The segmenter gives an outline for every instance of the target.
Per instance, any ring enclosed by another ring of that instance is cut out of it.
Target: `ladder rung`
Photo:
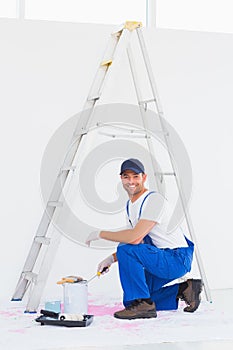
[[[89,97],[88,96],[87,101],[96,101],[100,99],[100,96],[91,96],[93,97]]]
[[[141,138],[146,139],[150,139],[151,137],[150,135],[146,134],[138,134],[134,133],[128,134],[130,133],[126,134],[116,134],[105,132],[99,132],[99,134],[113,138],[135,138],[139,139]]]
[[[40,238],[40,236],[36,236],[34,239],[34,243],[35,242],[43,244],[48,245],[50,244],[50,238],[41,236]]]
[[[63,167],[61,170],[61,172],[66,171],[71,171],[69,170],[75,171],[76,167],[77,166],[70,166],[66,167]]]
[[[77,138],[81,137],[82,136],[87,134],[88,132],[88,130],[86,129],[84,130],[83,128],[82,130],[74,134],[74,137]],[[62,170],[61,171],[62,173]]]
[[[147,100],[139,101],[139,105],[143,105],[151,102],[155,102],[157,100],[153,99],[149,99]]]
[[[100,66],[110,66],[111,65],[113,61],[110,59],[111,60],[106,60],[101,63]]]
[[[121,35],[124,29],[125,24],[121,24],[118,28],[119,29],[117,29],[113,32],[111,34],[112,36],[116,36],[117,37]]]
[[[155,175],[171,176],[175,176],[177,175],[173,172],[156,172]]]
[[[54,207],[62,207],[63,205],[63,203],[58,201],[49,201],[47,205],[47,206]]]
[[[27,272],[23,272],[22,274],[23,278],[29,281],[35,282],[37,280],[37,276],[39,276],[35,273],[29,271]]]

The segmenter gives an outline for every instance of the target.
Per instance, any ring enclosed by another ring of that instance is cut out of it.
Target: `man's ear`
[[[144,182],[145,182],[147,178],[147,174],[142,174],[143,183]]]

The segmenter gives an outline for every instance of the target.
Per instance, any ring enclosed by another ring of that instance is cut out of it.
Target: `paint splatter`
[[[123,307],[122,303],[117,303],[113,305],[96,305],[94,304],[89,306],[88,311],[89,314],[92,314],[98,316],[113,315],[114,313],[115,312],[123,308]]]
[[[9,332],[16,333],[25,334],[26,332],[26,330],[24,329],[11,329],[7,331]]]

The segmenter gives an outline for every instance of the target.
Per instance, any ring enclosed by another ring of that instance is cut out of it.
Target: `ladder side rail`
[[[106,83],[111,71],[113,65],[115,64],[117,57],[120,57],[122,53],[127,47],[129,43],[132,32],[126,28],[124,28],[112,36],[112,40],[114,40],[114,44],[112,47],[113,52],[109,55],[109,48],[106,50],[108,54],[107,58],[111,58],[111,64],[104,65],[99,67],[97,74],[95,76],[95,80],[93,83],[86,102],[83,109],[83,113],[85,114],[85,123],[83,124],[77,123],[73,137],[73,141],[81,134],[85,136],[89,130],[93,116],[94,108],[98,102],[100,98],[105,87]],[[78,141],[77,149],[80,146],[81,140],[83,144],[85,138],[83,137]],[[76,164],[73,157],[72,162],[72,166]],[[97,97],[92,99],[90,96]],[[96,85],[98,87],[96,90]],[[108,44],[111,46],[111,43]]]
[[[77,123],[71,140],[70,145],[76,143],[75,147],[71,149],[68,155],[66,154],[64,162],[61,168],[52,190],[45,210],[43,214],[27,258],[15,290],[12,300],[21,300],[23,297],[29,285],[33,282],[33,288],[31,288],[31,294],[36,294],[38,299],[37,284],[35,280],[36,276],[29,278],[29,274],[33,269],[40,252],[42,245],[43,244],[35,241],[38,237],[46,237],[47,233],[55,212],[57,206],[51,207],[47,206],[49,202],[59,202],[62,191],[69,177],[70,171],[72,168],[75,156],[82,140],[88,131],[87,128],[90,123],[90,119],[95,105],[100,97],[103,87],[110,65],[104,65],[98,69],[94,81],[92,85],[86,102],[83,109],[83,113],[85,113],[84,120],[81,117]],[[103,58],[105,59],[110,57],[114,58],[114,54],[118,52],[118,46],[119,40],[126,31],[122,30],[112,37],[106,50],[105,55],[111,55]],[[29,308],[33,308],[36,302],[32,301],[32,297],[30,294]],[[50,250],[48,247],[44,257],[47,262]],[[40,282],[40,286],[42,286],[40,277],[41,271],[40,271],[37,277]],[[97,89],[97,94],[95,94],[96,85],[100,85]],[[42,265],[42,270],[46,270],[43,267]],[[108,52],[112,50],[112,54]],[[95,98],[91,98],[92,95]],[[42,290],[40,287],[40,293]],[[67,169],[69,170],[62,170]]]
[[[35,266],[36,260],[38,256],[42,246],[42,244],[39,240],[37,241],[38,237],[44,237],[46,236],[46,232],[49,226],[51,220],[50,220],[52,213],[49,214],[46,209],[44,212],[35,236],[34,237],[29,253],[25,261],[22,272],[20,276],[14,293],[12,297],[12,300],[22,300],[23,297],[31,281],[30,274],[28,275],[26,274],[31,272]],[[47,208],[51,211],[54,211],[55,208]]]
[[[47,234],[49,229],[54,233],[51,234],[50,243],[47,247],[45,252],[37,275],[34,279],[28,282],[31,282],[31,286],[27,304],[25,312],[35,312],[39,305],[43,291],[47,281],[53,260],[54,260],[61,238],[61,234],[56,226],[57,225],[52,226],[53,222],[55,224],[60,214],[60,208],[62,211],[62,206],[61,209],[58,205],[55,209],[52,216],[51,216],[49,224],[45,234]],[[69,191],[69,187],[71,178],[71,172],[67,175],[66,180],[61,188],[61,194],[59,198]],[[82,142],[84,142],[86,135],[82,135],[76,147],[75,148],[76,152],[72,152],[72,164],[76,164],[76,159],[78,155],[78,148]]]
[[[67,181],[69,176],[72,172],[68,170],[62,171],[62,167],[59,174],[57,177],[48,201],[35,235],[30,249],[28,255],[24,264],[22,273],[21,274],[14,293],[12,299],[13,300],[21,300],[23,297],[29,285],[32,281],[30,277],[30,272],[32,272],[35,265],[43,244],[36,240],[40,237],[46,237],[51,224],[54,220],[54,216],[57,206],[61,205],[62,207],[62,202],[59,201],[61,197],[64,187]],[[73,160],[79,144],[79,142],[76,147],[72,150],[71,159]],[[48,203],[54,203],[51,207]]]
[[[11,300],[21,300],[23,297],[31,281],[27,273],[32,271],[34,267],[42,246],[42,244],[34,241],[36,237],[45,237],[54,214],[56,207],[49,207],[47,204],[35,235],[28,255],[24,264],[22,272],[20,276],[14,293]],[[77,147],[73,148],[73,152],[69,152],[69,157],[66,157],[54,184],[53,188],[49,197],[48,202],[54,202],[59,201],[60,196],[64,185],[67,179],[69,172],[69,170],[62,171],[62,168],[69,168],[72,164],[73,159],[78,147],[87,125],[87,119],[92,111],[89,107],[90,113],[87,115],[85,115],[86,119],[81,127],[79,121],[77,124],[75,129],[76,133],[79,127],[79,132],[78,134],[79,138],[77,141]],[[75,131],[71,140],[71,145],[77,137]],[[89,104],[93,108],[97,100],[93,100],[91,104]],[[103,70],[104,76],[107,70]],[[83,120],[80,121],[83,122]]]
[[[83,110],[90,109],[88,108],[92,107],[92,102],[94,98],[100,98],[99,87],[102,85],[105,78],[106,72],[111,64],[111,62],[113,59],[121,34],[121,33],[118,35],[113,35],[113,33],[109,39],[109,40],[100,64],[99,65],[89,91],[88,96],[84,105]],[[97,87],[97,92],[96,90]]]
[[[54,250],[55,252],[56,247],[53,242],[47,249],[38,274],[36,282],[32,286],[31,292],[29,298],[27,306],[27,311],[32,311],[37,308],[49,273],[49,269],[53,258],[51,260],[52,252],[54,257],[55,255]],[[76,127],[71,143],[76,141],[76,145],[72,150],[69,155],[69,160],[65,159],[63,167],[70,167],[75,166],[75,159],[77,156],[77,152],[80,144],[84,142],[89,126],[91,122],[91,117],[95,106],[99,98],[95,98],[87,101],[84,107],[83,113],[85,113],[84,124],[77,123]],[[98,91],[98,96],[100,97],[102,92],[103,86],[109,73],[110,64],[99,69],[95,77],[95,81],[92,85],[91,90],[88,96],[92,96],[92,95],[97,82],[99,86]],[[123,30],[118,37],[116,42],[114,46],[113,52],[118,56],[119,46],[119,39],[122,38],[122,34],[124,37],[124,42],[122,46],[126,44],[129,40],[129,36],[131,33],[125,30]],[[54,199],[54,190],[49,200],[58,200],[64,187],[68,181],[67,182],[67,178],[69,174],[68,172],[61,184],[59,178],[57,178],[58,184],[55,185],[55,192],[60,184],[60,191],[58,191],[58,199],[56,196]],[[59,242],[58,238],[59,236],[55,235],[57,242]],[[77,135],[81,135],[82,136],[77,139]],[[89,106],[88,110],[84,109]],[[54,239],[54,236],[51,237]],[[51,248],[52,245],[53,251]],[[122,47],[120,48],[122,51]]]
[[[109,49],[105,50],[108,52],[108,58],[111,57],[112,63],[99,67],[93,83],[89,92],[87,100],[84,106],[79,120],[76,125],[73,135],[71,143],[76,143],[76,145],[72,152],[70,152],[69,156],[65,161],[64,167],[75,167],[75,163],[74,159],[77,154],[77,151],[80,146],[81,142],[83,143],[91,125],[94,109],[95,106],[98,102],[101,96],[112,67],[115,62],[115,58],[119,56],[121,52],[125,49],[128,44],[130,38],[131,32],[124,28],[124,29],[115,34],[112,38],[114,40],[114,44],[112,47],[113,52],[109,55]],[[82,117],[84,114],[84,123]],[[99,98],[93,98],[97,96]],[[109,44],[111,47],[111,42]]]
[[[92,107],[92,98],[96,97],[96,101],[94,102],[98,102],[102,94],[111,71],[112,66],[115,64],[117,58],[120,57],[123,51],[127,46],[131,36],[132,32],[125,28],[113,36],[113,40],[115,40],[116,41],[112,55],[107,57],[111,57],[111,59],[112,63],[105,66],[100,67],[95,77],[96,82],[95,80],[93,84],[92,83],[91,91],[88,96],[89,96],[84,106],[84,112],[90,108],[90,104]],[[88,130],[88,126],[90,125],[91,121],[91,117],[93,110],[90,110],[90,114],[88,119],[87,117],[88,123],[86,126],[86,130]],[[79,131],[80,128],[78,126],[75,133],[76,135]],[[96,89],[95,87],[97,84],[98,88]]]
[[[147,131],[148,129],[146,112],[143,105],[140,103],[142,100],[142,95],[141,91],[139,87],[139,80],[137,74],[135,62],[130,43],[127,49],[127,53],[129,61],[129,63],[132,75],[135,89],[139,106],[141,116],[143,124],[144,129]],[[150,158],[153,169],[156,173],[159,173],[157,165],[153,156],[154,155],[154,151],[152,142],[150,137],[149,135],[146,139],[149,151],[150,151]],[[154,177],[157,187],[157,188],[161,193],[163,192],[162,185],[162,184],[158,176]]]
[[[25,261],[22,272],[19,278],[15,291],[13,295],[12,300],[21,300],[25,293],[27,288],[31,281],[30,274],[27,273],[32,272],[41,249],[42,245],[43,245],[42,241],[37,238],[45,238],[50,224],[53,216],[57,206],[50,206],[47,204],[41,219],[35,235],[28,255]],[[60,196],[62,191],[61,184],[61,177],[57,177],[53,190],[50,195],[48,203],[52,201],[59,201]],[[63,184],[65,182],[67,175],[68,177],[68,172],[66,172],[65,176],[62,177]]]
[[[112,64],[104,66],[104,70],[100,66],[98,71],[102,74],[96,74],[95,79],[96,80],[92,85],[91,90],[89,93],[90,97],[93,93],[93,86],[99,85],[99,88],[97,89],[99,98],[100,98],[105,85],[107,79],[115,62],[115,58],[119,57],[121,55],[122,51],[126,49],[129,43],[130,38],[133,32],[127,29],[128,28],[124,28],[118,32],[114,34],[113,41],[114,39],[113,52],[109,55],[109,49],[105,50],[108,52],[108,58],[111,56]],[[68,163],[65,159],[64,167],[71,167],[76,168],[78,148],[85,142],[86,136],[90,129],[95,105],[97,104],[99,99],[95,99],[88,101],[88,99],[84,106],[82,114],[86,117],[84,119],[84,124],[81,117],[81,125],[78,120],[75,131],[73,135],[73,142],[77,142],[75,148],[69,156]],[[85,109],[86,107],[91,105],[91,108]]]
[[[41,298],[44,289],[51,269],[52,263],[53,262],[59,246],[61,239],[61,233],[56,230],[56,228],[52,228],[54,231],[51,237],[51,242],[49,246],[47,248],[41,264],[39,272],[35,281],[32,281],[30,288],[31,289],[29,295],[27,302],[26,308],[25,312],[36,312],[37,309],[41,300]]]
[[[154,80],[153,73],[148,54],[146,48],[142,32],[141,33],[140,27],[136,29],[138,37],[142,52],[151,86],[159,118],[164,135],[164,137],[169,156],[173,170],[174,170],[175,178],[180,197],[182,206],[189,231],[191,237],[194,243],[197,243],[197,241],[189,213],[185,204],[186,203],[184,194],[179,182],[177,175],[176,166],[171,153],[171,147],[169,137],[166,132],[166,129],[162,117],[163,117],[163,113],[156,86]],[[197,244],[195,244],[195,251],[197,262],[200,274],[204,284],[205,294],[208,301],[211,301],[211,296],[206,275],[204,269],[200,253]]]
[[[41,249],[43,245],[43,238],[46,245],[50,245],[53,238],[52,236],[48,238],[48,232],[51,224],[54,219],[55,212],[58,207],[55,202],[63,204],[59,200],[61,196],[62,191],[62,187],[64,186],[68,176],[69,171],[65,171],[63,176],[57,177],[54,187],[47,204],[35,235],[30,249],[24,265],[23,270],[21,274],[14,293],[12,300],[21,300],[23,297],[30,283],[34,283],[35,285],[36,275],[33,273],[31,274],[35,265]],[[54,205],[50,206],[49,203],[54,201]],[[61,177],[62,179],[62,185],[61,182]]]

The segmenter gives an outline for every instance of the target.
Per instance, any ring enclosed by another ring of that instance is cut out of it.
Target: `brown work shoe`
[[[121,319],[127,319],[132,320],[130,319],[149,318],[156,318],[157,316],[156,310],[155,303],[150,304],[143,300],[139,299],[138,299],[134,301],[133,301],[131,305],[122,310],[118,311],[114,313],[114,317]]]
[[[185,307],[183,311],[188,312],[192,312],[196,311],[200,304],[201,299],[200,295],[202,290],[203,283],[201,279],[190,279],[186,281],[187,285],[187,287],[179,296],[178,294],[178,298],[185,301],[188,306]]]

